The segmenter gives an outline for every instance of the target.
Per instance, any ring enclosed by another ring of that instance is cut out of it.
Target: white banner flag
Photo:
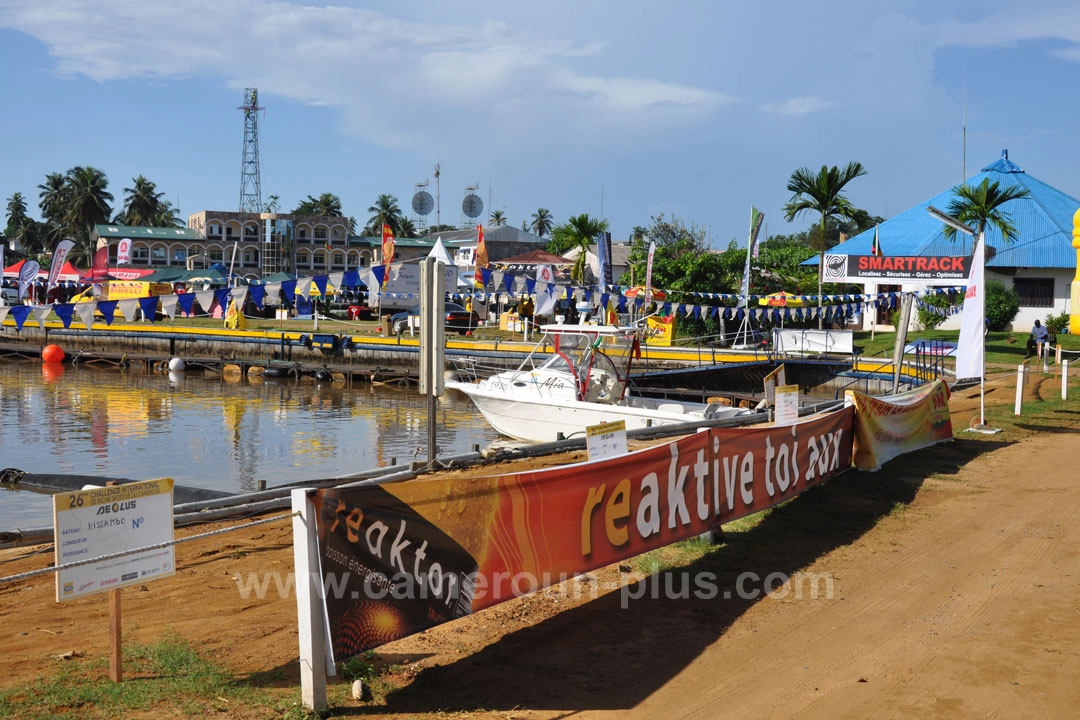
[[[117,248],[117,265],[131,264],[131,240],[127,238],[124,238],[119,241]]]
[[[21,301],[27,297],[27,288],[33,283],[37,276],[40,269],[39,263],[34,260],[26,260],[20,269],[18,282],[19,298]]]
[[[982,378],[984,374],[985,293],[984,278],[984,242],[981,236],[973,258],[961,315],[961,327],[956,355],[956,379],[971,378]]]

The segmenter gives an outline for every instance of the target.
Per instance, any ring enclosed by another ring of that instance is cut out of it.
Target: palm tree
[[[128,226],[156,226],[161,215],[163,199],[163,193],[157,191],[155,183],[140,175],[133,179],[134,187],[124,188],[125,198],[123,210],[117,220]],[[174,225],[171,218],[167,225]]]
[[[490,215],[489,224],[494,227],[506,225],[506,218],[504,210],[493,210]]]
[[[585,269],[587,265],[587,257],[591,244],[596,241],[600,233],[607,231],[609,227],[609,221],[591,218],[587,213],[570,217],[567,223],[556,225],[552,230],[552,239],[550,247],[557,254],[561,254],[575,248],[579,248],[579,253],[571,270],[571,279],[579,284],[584,284]]]
[[[415,225],[411,219],[407,217],[404,217],[399,220],[399,230],[398,237],[409,238],[414,238],[418,236]]]
[[[112,194],[107,191],[107,178],[103,172],[95,168],[87,166],[76,166],[67,172],[65,178],[64,205],[64,225],[75,235],[76,245],[72,254],[74,259],[86,263],[92,261],[95,250],[90,241],[94,225],[107,223],[113,211],[109,203],[113,200]]]
[[[63,238],[66,233],[66,229],[64,221],[65,194],[66,190],[65,178],[62,173],[57,172],[46,175],[45,182],[38,186],[39,191],[39,206],[44,222],[44,240],[50,244],[54,244]]]
[[[537,235],[542,238],[551,232],[553,227],[553,217],[548,209],[541,207],[532,215],[531,229]]]
[[[642,243],[648,238],[648,233],[647,229],[641,226],[634,226],[631,231],[630,236],[631,243],[635,245]]]
[[[953,192],[957,197],[950,201],[948,208],[948,214],[965,224],[974,226],[976,233],[973,245],[973,250],[982,236],[988,223],[994,225],[1001,233],[1005,244],[1009,243],[1016,234],[1016,230],[1007,214],[1003,213],[1000,208],[1006,202],[1028,196],[1031,192],[1027,188],[1017,185],[1002,189],[997,182],[990,183],[988,178],[984,178],[980,185],[976,187],[965,184],[954,187]],[[954,241],[957,231],[954,227],[946,225],[944,232],[946,239]]]
[[[6,209],[7,213],[6,229],[4,233],[6,240],[16,242],[21,252],[32,258],[43,250],[43,246],[40,225],[26,214],[27,206],[24,196],[19,192],[15,192],[7,201]]]
[[[309,195],[306,200],[300,203],[294,211],[296,215],[331,217],[344,217],[340,198],[332,193],[323,193],[317,198],[313,197]]]
[[[156,214],[152,220],[152,226],[157,227],[185,227],[185,224],[180,215],[180,209],[172,206],[170,201],[162,199],[160,203]]]
[[[867,173],[861,164],[852,160],[843,170],[834,165],[831,169],[824,165],[816,175],[809,168],[803,167],[793,173],[786,187],[793,194],[791,200],[784,207],[785,218],[789,223],[804,212],[818,212],[821,217],[817,239],[819,254],[818,279],[818,311],[819,329],[823,329],[822,304],[822,288],[825,250],[828,244],[825,230],[829,220],[835,216],[851,220],[857,209],[842,194],[844,188],[852,180]]]
[[[389,225],[395,236],[399,236],[402,214],[397,202],[397,198],[389,194],[381,194],[374,205],[368,208],[368,212],[373,214],[368,221],[364,234],[371,236],[381,235],[383,225]]]

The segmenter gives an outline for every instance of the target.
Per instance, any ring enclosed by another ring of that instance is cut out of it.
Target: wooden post
[[[109,592],[109,623],[110,645],[110,658],[109,677],[114,682],[122,682],[123,678],[121,624],[122,626],[121,609],[121,589],[114,589]]]
[[[1066,358],[1061,364],[1061,375],[1062,379],[1061,396],[1062,400],[1067,400],[1068,374],[1068,366],[1069,362]]]

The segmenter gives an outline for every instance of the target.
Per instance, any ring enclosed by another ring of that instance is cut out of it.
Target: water
[[[92,475],[140,480],[171,476],[177,484],[236,492],[256,490],[261,479],[269,486],[290,482],[335,477],[390,464],[393,457],[400,464],[427,457],[427,398],[420,396],[415,386],[405,388],[278,379],[229,381],[211,373],[148,373],[143,371],[47,365],[36,362],[0,362],[0,468],[17,468],[28,473]],[[498,437],[466,398],[450,392],[437,403],[437,440],[443,456],[469,452],[475,444],[486,446]],[[28,491],[0,490],[0,530],[52,526],[51,496]]]

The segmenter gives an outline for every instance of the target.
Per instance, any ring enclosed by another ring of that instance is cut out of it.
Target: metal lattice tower
[[[258,92],[256,88],[245,88],[244,93],[244,105],[237,107],[244,112],[244,135],[242,161],[241,193],[239,209],[241,213],[262,213],[259,149],[257,116],[260,109],[257,99]]]

